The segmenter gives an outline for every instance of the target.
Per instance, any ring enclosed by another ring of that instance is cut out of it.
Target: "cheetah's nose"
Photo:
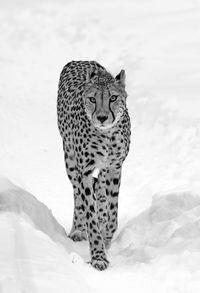
[[[97,116],[97,118],[102,124],[106,119],[107,121],[108,116]]]

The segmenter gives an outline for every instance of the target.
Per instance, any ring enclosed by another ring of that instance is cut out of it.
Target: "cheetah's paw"
[[[91,260],[91,265],[96,269],[101,271],[106,269],[108,267],[109,263],[109,261],[105,258],[99,258],[101,257],[97,258],[97,259],[95,258]]]
[[[75,242],[81,241],[83,240],[87,240],[87,236],[86,232],[78,230],[73,230],[75,231],[70,232],[68,236],[70,238]]]

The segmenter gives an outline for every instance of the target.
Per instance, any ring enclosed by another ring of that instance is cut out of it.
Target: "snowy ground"
[[[10,0],[0,3],[0,175],[12,181],[15,185],[5,179],[0,180],[0,293],[91,292],[123,292],[151,293],[199,293],[200,283],[200,84],[200,1],[173,0],[165,1],[152,0],[68,1],[40,1]],[[56,123],[56,96],[58,80],[61,69],[69,60],[97,60],[115,75],[124,67],[127,75],[128,106],[132,121],[132,144],[128,158],[124,165],[119,207],[119,227],[108,255],[111,263],[109,269],[104,272],[97,272],[86,263],[89,259],[88,243],[74,243],[65,237],[65,233],[60,224],[69,232],[71,226],[73,207],[72,188],[66,177],[61,142]]]

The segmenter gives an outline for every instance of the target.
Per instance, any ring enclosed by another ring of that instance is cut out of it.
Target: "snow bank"
[[[71,246],[70,241],[66,236],[65,230],[56,220],[49,209],[42,203],[36,199],[33,195],[14,185],[8,180],[1,178],[0,181],[0,236],[0,293],[17,293],[26,292],[30,293],[59,292],[90,292],[90,289],[75,267],[72,264],[75,254],[69,254],[68,252]]]
[[[140,262],[147,263],[158,258],[162,259],[163,255],[175,254],[176,256],[180,254],[196,252],[200,255],[200,251],[197,250],[200,248],[200,196],[189,192],[172,192],[174,193],[156,195],[154,196],[150,207],[130,221],[126,225],[119,234],[115,241],[114,245],[116,248],[116,252],[124,256],[124,262],[128,263],[132,263]],[[200,268],[200,263],[198,267]]]
[[[66,242],[67,235],[64,229],[57,221],[53,216],[51,211],[43,203],[36,199],[33,195],[22,189],[16,186],[6,179],[4,178],[0,178],[0,212],[6,211],[8,212],[23,213],[30,218],[30,219],[34,224],[36,228],[46,234],[55,241]]]
[[[82,257],[88,256],[88,247],[87,243],[72,244],[72,240],[67,240],[65,231],[53,216],[49,209],[32,195],[5,179],[0,178],[0,233],[4,236],[0,238],[0,260],[1,264],[0,271],[0,289],[2,293],[41,292],[83,292],[120,292],[124,290],[131,293],[133,289],[141,293],[152,292],[156,293],[161,292],[167,293],[188,292],[197,293],[200,275],[200,196],[187,192],[173,192],[165,194],[158,194],[154,196],[150,207],[131,219],[120,231],[113,242],[108,254],[110,261],[110,266],[106,272],[97,272],[87,264],[83,263]]]

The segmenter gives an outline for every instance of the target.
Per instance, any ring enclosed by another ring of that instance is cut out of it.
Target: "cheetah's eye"
[[[110,98],[111,103],[112,102],[117,101],[115,100],[119,97],[116,95],[112,95]]]
[[[90,102],[92,103],[96,103],[96,99],[93,97],[89,97]]]

